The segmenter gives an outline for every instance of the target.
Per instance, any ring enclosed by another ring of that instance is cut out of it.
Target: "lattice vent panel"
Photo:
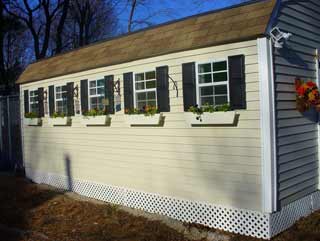
[[[308,216],[312,212],[320,209],[320,191],[312,194],[294,202],[282,208],[282,210],[276,213],[271,214],[270,219],[270,227],[271,231],[270,233],[271,237],[272,237],[287,229],[293,225],[296,221],[302,217]]]
[[[74,179],[70,180],[66,177],[54,174],[46,174],[38,172],[28,172],[26,175],[37,183],[45,183],[63,189],[71,190],[82,195],[111,203],[119,204],[147,211],[153,213],[157,213],[171,217],[186,222],[193,222],[228,231],[246,235],[265,239],[269,237],[269,215],[253,211],[230,208],[192,201],[143,192],[86,181]]]

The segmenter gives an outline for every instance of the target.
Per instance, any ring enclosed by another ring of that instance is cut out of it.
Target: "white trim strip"
[[[277,210],[277,188],[276,172],[277,168],[276,163],[276,145],[275,122],[274,92],[273,64],[272,49],[271,41],[266,38],[260,38],[257,40],[258,44],[258,55],[259,71],[260,93],[260,108],[261,130],[262,152],[262,208],[264,212],[272,213]]]
[[[319,56],[320,52],[319,49],[316,49],[316,61],[315,59],[316,65],[316,78],[317,78],[316,82],[319,89],[320,83],[320,67],[319,60],[320,60]],[[318,146],[318,162],[319,164],[320,156],[320,126],[319,124],[317,125],[318,129],[318,136],[317,140]],[[318,168],[318,177],[320,177],[320,168]],[[320,190],[320,182],[318,182],[318,190]],[[318,121],[319,123],[319,119],[320,115],[318,112]]]

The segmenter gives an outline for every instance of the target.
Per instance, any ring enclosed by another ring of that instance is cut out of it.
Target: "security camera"
[[[274,43],[275,48],[282,48],[284,44],[292,35],[291,33],[286,33],[281,31],[278,27],[274,27],[270,32],[270,35]]]

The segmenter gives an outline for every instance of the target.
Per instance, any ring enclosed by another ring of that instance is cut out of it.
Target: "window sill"
[[[107,115],[101,115],[99,116],[82,116],[80,120],[81,124],[85,126],[110,126],[111,122],[111,117]]]
[[[164,116],[162,114],[156,114],[152,116],[146,116],[143,114],[127,114],[126,117],[126,123],[130,126],[159,126],[163,125]]]
[[[42,119],[40,118],[24,118],[24,125],[27,126],[41,126],[42,124]]]
[[[197,115],[193,113],[189,112],[185,112],[185,119],[188,125],[193,126],[213,126],[217,125],[234,126],[236,125],[237,115],[238,114],[234,111],[229,111],[225,112],[215,112],[211,113],[207,112],[203,113],[199,119],[197,119]]]
[[[72,121],[71,117],[60,117],[52,118],[54,117],[49,117],[48,120],[48,125],[53,127],[54,126],[69,126],[71,125],[71,121]]]

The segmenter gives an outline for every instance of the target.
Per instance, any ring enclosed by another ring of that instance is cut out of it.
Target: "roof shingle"
[[[153,28],[140,31],[127,35],[97,43],[62,54],[30,64],[18,79],[17,83],[21,84],[74,73],[86,70],[118,64],[135,60],[167,54],[182,51],[252,39],[259,37],[264,35],[277,0],[265,0],[224,10],[191,17],[186,19],[158,26]]]

